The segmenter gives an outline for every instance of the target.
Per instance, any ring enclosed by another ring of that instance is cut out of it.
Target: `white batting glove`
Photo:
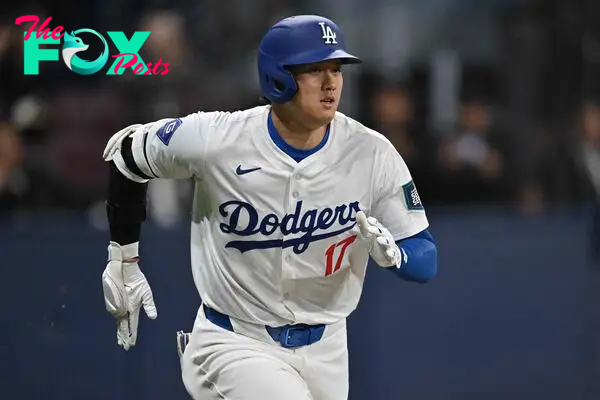
[[[400,267],[402,263],[403,255],[402,251],[397,245],[391,233],[374,217],[367,217],[363,211],[358,211],[356,215],[356,225],[354,229],[358,239],[365,245],[370,255],[380,267]]]
[[[138,263],[138,243],[123,246],[111,241],[108,247],[108,263],[102,275],[102,281],[105,304],[107,311],[117,319],[117,343],[127,351],[136,344],[140,309],[143,307],[146,314],[152,320],[157,319],[157,312],[151,289],[144,274],[140,270]]]

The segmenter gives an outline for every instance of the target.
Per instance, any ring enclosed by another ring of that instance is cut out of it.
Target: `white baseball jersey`
[[[411,236],[429,227],[426,215],[406,164],[392,145],[385,137],[338,112],[331,124],[329,137],[321,149],[297,163],[274,143],[267,128],[270,105],[236,112],[199,112],[178,119],[162,120],[146,126],[147,136],[133,135],[134,160],[146,175],[161,178],[195,178],[197,186],[196,194],[203,199],[196,202],[191,233],[191,257],[194,281],[201,297],[208,305],[228,315],[249,322],[277,326],[291,323],[330,324],[346,317],[356,308],[361,294],[369,254],[351,232],[359,206],[389,229],[396,240]]]

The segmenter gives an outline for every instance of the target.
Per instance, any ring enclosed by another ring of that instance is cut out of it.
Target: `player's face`
[[[322,126],[328,124],[333,118],[338,108],[343,85],[343,79],[340,62],[335,60],[322,62],[295,67],[292,71],[295,75],[298,87],[298,93],[292,101],[294,107],[310,125]]]

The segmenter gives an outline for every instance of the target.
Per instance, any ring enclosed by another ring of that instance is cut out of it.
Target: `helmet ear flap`
[[[295,95],[297,91],[297,86],[296,81],[293,75],[282,67],[278,66],[276,68],[276,74],[271,75],[272,87],[274,96],[275,97],[271,100],[277,103],[284,103],[292,100]]]
[[[290,101],[295,95],[297,91],[297,86],[294,76],[266,54],[263,53],[259,55],[259,68],[261,91],[264,97],[275,103],[284,103]]]

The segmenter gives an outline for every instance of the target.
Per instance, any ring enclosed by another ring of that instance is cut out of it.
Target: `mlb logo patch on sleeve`
[[[424,208],[414,182],[412,180],[404,185],[403,184],[403,189],[404,195],[408,210],[424,210]]]
[[[175,119],[164,124],[156,133],[159,139],[166,145],[168,145],[175,131],[179,128],[182,123],[181,119]]]

